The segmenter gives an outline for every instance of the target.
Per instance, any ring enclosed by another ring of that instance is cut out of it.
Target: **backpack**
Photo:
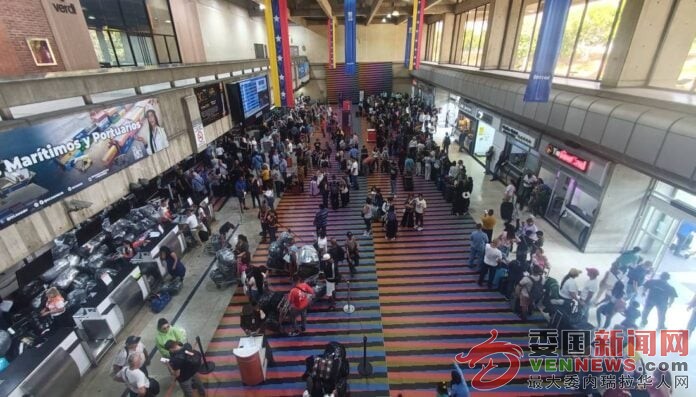
[[[198,372],[202,365],[202,357],[201,353],[191,347],[193,346],[187,343],[183,345],[183,349],[176,353],[178,357],[195,369],[195,372]]]
[[[150,307],[153,313],[158,313],[162,311],[171,300],[171,296],[166,292],[162,292],[151,297],[150,303]]]

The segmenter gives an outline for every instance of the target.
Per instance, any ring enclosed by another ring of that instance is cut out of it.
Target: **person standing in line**
[[[418,197],[415,201],[414,205],[415,225],[416,230],[423,231],[424,213],[427,208],[427,203],[424,198],[422,193],[419,193]]]
[[[371,236],[372,232],[372,222],[373,216],[372,205],[372,201],[370,197],[367,197],[365,203],[362,208],[361,212],[365,225],[366,229],[362,236]]]
[[[350,271],[351,275],[356,273],[356,267],[359,266],[359,261],[360,257],[359,254],[359,242],[353,237],[353,233],[349,231],[346,235],[346,240],[344,244],[346,253],[346,259],[349,266]]]
[[[517,304],[519,301],[519,313],[522,321],[527,321],[527,317],[530,312],[531,304],[537,302],[532,302],[532,292],[535,284],[539,285],[543,283],[543,271],[539,268],[533,268],[531,274],[525,274],[516,286],[514,291],[513,298],[511,305],[513,311],[517,311]]]
[[[580,292],[579,299],[580,297],[580,307],[582,311],[584,317],[586,317],[592,304],[592,301],[599,289],[599,271],[595,268],[586,268],[587,275],[589,279],[585,284]],[[536,268],[542,268],[538,267],[533,267]]]
[[[359,167],[357,159],[353,158],[352,161],[350,168],[350,173],[352,188],[355,190],[359,190],[358,180],[359,168]]]
[[[503,256],[501,251],[497,247],[497,241],[493,241],[485,245],[484,254],[483,265],[481,268],[477,285],[482,286],[484,278],[487,278],[487,285],[488,289],[492,289],[494,276],[498,266],[503,262]]]
[[[112,363],[112,377],[117,380],[119,374],[128,364],[128,357],[134,353],[142,353],[144,357],[140,369],[147,377],[148,373],[146,367],[150,361],[150,358],[144,345],[141,341],[140,337],[131,335],[126,338],[124,348],[119,350]]]
[[[494,146],[490,146],[490,148],[486,151],[485,156],[485,175],[488,175],[492,173],[491,165],[492,163],[493,158],[495,154],[495,148]]]
[[[245,199],[248,189],[246,181],[243,176],[240,175],[238,179],[235,184],[235,193],[238,199],[241,213],[242,212],[247,209]]]
[[[307,310],[313,300],[315,293],[311,286],[307,284],[297,275],[293,276],[294,285],[288,294],[288,300],[290,304],[290,315],[291,317],[293,330],[289,334],[289,336],[296,336],[305,331],[306,329],[306,318]],[[297,318],[298,314],[301,318],[301,324],[299,328],[297,325]]]
[[[263,194],[264,198],[265,199],[269,209],[275,209],[274,204],[275,196],[273,190],[273,189],[270,184],[268,184],[265,189]]]
[[[200,379],[197,374],[201,366],[201,355],[188,344],[185,345],[180,342],[170,340],[165,343],[165,348],[169,351],[170,357],[167,367],[170,373],[178,382],[185,397],[193,397],[193,390],[195,387],[199,397],[206,397],[206,391]]]
[[[160,353],[164,358],[169,358],[169,351],[165,347],[166,341],[173,340],[177,342],[186,343],[187,339],[186,331],[182,327],[173,326],[164,318],[159,318],[157,325],[157,333],[155,339],[156,347]]]
[[[322,232],[326,235],[326,228],[327,228],[329,212],[325,205],[323,203],[319,205],[319,209],[315,215],[313,224],[316,228],[316,233],[318,237]]]
[[[125,383],[128,388],[130,397],[153,397],[159,394],[159,383],[153,379],[151,379],[140,369],[145,361],[144,355],[138,352],[134,352],[128,356],[127,360],[128,366],[123,368],[119,373],[117,379]]]
[[[470,250],[469,267],[474,268],[478,265],[481,266],[484,252],[486,246],[490,241],[487,234],[482,231],[482,227],[481,223],[476,223],[476,229],[470,236],[471,247]]]
[[[482,230],[488,236],[488,240],[492,242],[493,231],[497,221],[494,215],[494,209],[490,209],[485,211],[481,218]]]
[[[397,182],[398,170],[395,164],[392,162],[389,167],[390,181],[391,195],[395,197],[396,197],[397,189]]]
[[[643,311],[641,326],[646,327],[648,317],[653,308],[657,308],[658,316],[658,329],[665,329],[666,313],[668,309],[673,303],[677,295],[676,290],[668,283],[670,276],[668,272],[663,272],[658,279],[653,279],[649,280],[644,283],[644,295],[647,294]]]

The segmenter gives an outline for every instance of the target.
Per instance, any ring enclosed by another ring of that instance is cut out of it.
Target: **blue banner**
[[[554,0],[544,2],[543,15],[540,30],[538,35],[532,68],[529,78],[524,97],[524,102],[547,102],[549,97],[554,71],[562,42],[565,25],[571,2],[571,0]]]
[[[169,145],[157,99],[150,98],[99,109],[94,109],[47,120],[39,123],[19,126],[0,134],[0,229],[30,214],[55,203],[157,152],[166,149]]]
[[[345,71],[347,75],[355,75],[357,70],[356,63],[356,0],[346,0],[344,4],[345,22]]]
[[[406,37],[405,54],[404,65],[407,69],[409,66],[409,62],[411,54],[411,46],[412,24],[412,17],[408,17],[407,22],[407,33]]]

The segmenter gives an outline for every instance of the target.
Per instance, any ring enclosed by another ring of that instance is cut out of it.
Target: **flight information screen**
[[[247,119],[253,116],[260,111],[270,105],[270,101],[267,80],[266,76],[262,76],[243,81],[239,83],[241,101],[244,115],[244,118]]]

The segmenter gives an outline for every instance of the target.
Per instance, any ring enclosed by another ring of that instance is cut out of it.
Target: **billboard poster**
[[[222,118],[227,115],[227,107],[224,98],[224,90],[221,82],[195,88],[194,91],[197,101],[203,126],[206,126]]]
[[[123,104],[107,108],[71,114],[32,125],[20,127],[0,133],[0,229],[40,209],[81,190],[98,181],[152,154],[168,147],[169,143],[162,121],[158,100],[150,98],[139,101]]]

